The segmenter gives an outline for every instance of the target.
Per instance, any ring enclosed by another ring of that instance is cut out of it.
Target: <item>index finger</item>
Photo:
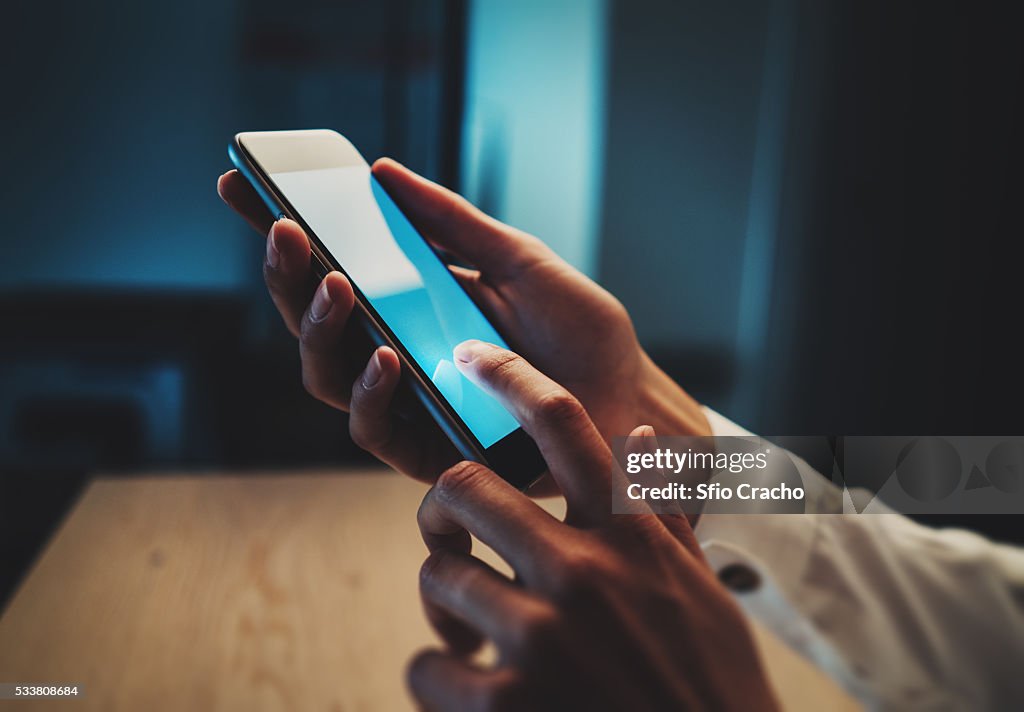
[[[565,389],[537,370],[515,353],[484,342],[471,340],[458,345],[455,350],[455,364],[468,378],[496,397],[512,414],[537,444],[552,475],[566,499],[569,511],[567,521],[592,525],[603,523],[611,517],[611,496],[612,454],[581,403]]]

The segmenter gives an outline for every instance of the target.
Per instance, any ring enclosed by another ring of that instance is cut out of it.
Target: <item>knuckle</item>
[[[392,435],[391,429],[387,422],[371,416],[366,412],[367,408],[360,395],[361,389],[352,387],[349,408],[348,430],[351,441],[358,447],[366,451],[373,452],[384,449],[389,445]]]
[[[349,433],[351,441],[359,448],[366,451],[373,451],[381,446],[381,438],[377,437],[373,434],[367,428],[358,426],[352,417],[349,418]]]
[[[455,194],[453,198],[449,209],[453,215],[464,214],[468,214],[476,211],[475,206],[467,199],[463,195]]]
[[[554,253],[548,245],[541,239],[532,234],[519,230],[514,230],[515,235],[524,248],[524,252],[535,258],[548,258],[555,257]]]
[[[360,428],[355,425],[350,416],[349,423],[349,435],[350,439],[355,446],[363,450],[369,450],[370,448],[365,432]]]
[[[457,194],[453,194],[445,208],[445,219],[453,223],[474,213],[475,208],[470,201],[461,195]]]
[[[625,305],[617,298],[609,294],[609,298],[607,306],[608,312],[605,320],[609,325],[617,327],[620,323],[631,323],[631,317],[629,312]]]
[[[594,592],[600,589],[606,578],[609,563],[603,558],[592,552],[576,552],[571,554],[561,556],[554,574],[552,584],[554,591],[559,598],[565,600],[574,600],[589,597]]]
[[[575,423],[586,417],[586,413],[581,403],[574,396],[564,389],[556,389],[539,398],[536,409],[536,417],[551,425],[563,425]]]
[[[548,650],[557,635],[558,625],[558,616],[554,609],[544,605],[537,605],[520,617],[514,633],[516,645],[520,650],[531,651]]]
[[[478,589],[485,581],[487,574],[477,566],[471,566],[460,569],[454,576],[451,576],[447,583],[452,589],[453,598],[457,601],[463,602],[467,600],[474,589]]]
[[[300,319],[299,328],[299,338],[304,348],[315,348],[319,341],[318,337],[322,334],[321,324],[313,321],[311,318],[308,308]]]
[[[446,549],[437,549],[428,556],[421,566],[419,576],[421,589],[442,586],[457,601],[465,600],[467,594],[484,581],[486,574],[482,569],[468,561],[468,557]]]
[[[440,211],[439,216],[440,221],[454,227],[466,218],[465,217],[472,208],[472,204],[462,196],[454,193],[447,197]]]
[[[421,566],[419,573],[419,579],[421,587],[429,584],[433,579],[439,568],[443,565],[449,554],[445,549],[439,549],[430,553]]]
[[[638,549],[642,551],[663,546],[670,534],[657,514],[651,513],[647,514],[638,514],[621,517],[621,527],[629,537],[626,546],[632,549]]]
[[[482,475],[488,471],[483,465],[469,461],[462,461],[442,473],[436,482],[434,487],[436,496],[444,502],[455,502],[459,500],[470,490],[482,481]]]

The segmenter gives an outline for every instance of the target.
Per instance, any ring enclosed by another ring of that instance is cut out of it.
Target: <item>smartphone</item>
[[[238,133],[228,148],[231,161],[254,188],[275,216],[291,218],[302,226],[310,240],[314,266],[321,278],[333,269],[344,273],[353,286],[356,300],[354,315],[362,321],[375,344],[391,346],[401,359],[404,379],[464,458],[485,464],[515,486],[526,490],[547,468],[536,446],[512,415],[495,399],[464,376],[454,365],[453,348],[464,340],[477,339],[508,348],[506,342],[450,272],[440,256],[419,233],[375,179],[368,164],[348,139],[329,129]]]

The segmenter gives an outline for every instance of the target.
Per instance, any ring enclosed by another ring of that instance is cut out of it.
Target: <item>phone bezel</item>
[[[357,283],[330,252],[273,181],[272,172],[303,170],[368,164],[351,142],[339,133],[328,129],[260,132],[243,132],[236,134],[229,148],[230,159],[253,186],[276,218],[285,217],[295,221],[306,231],[320,279],[333,269],[346,275],[353,287],[358,311],[372,338],[378,345],[387,345],[396,351],[403,366],[403,374],[409,378],[416,395],[464,458],[488,465],[517,488],[525,490],[545,473],[546,465],[534,442],[521,426],[487,448],[483,446],[362,293]],[[265,143],[257,150],[271,153],[258,160],[246,141]],[[463,289],[468,299],[473,298]]]

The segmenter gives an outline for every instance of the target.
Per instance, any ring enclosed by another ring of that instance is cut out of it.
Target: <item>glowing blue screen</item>
[[[275,173],[270,177],[341,265],[409,353],[486,449],[519,427],[512,415],[498,402],[466,378],[454,367],[453,348],[464,340],[477,339],[508,347],[442,262],[372,176],[367,165]]]

